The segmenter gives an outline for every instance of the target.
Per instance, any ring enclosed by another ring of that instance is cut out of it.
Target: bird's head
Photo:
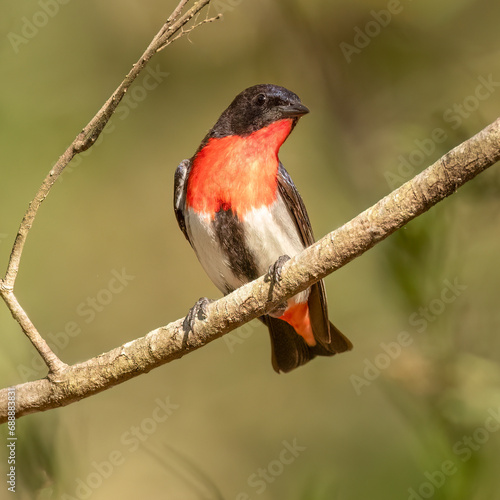
[[[230,105],[223,113],[209,134],[210,137],[222,137],[232,135],[246,136],[275,122],[284,119],[292,119],[294,125],[300,117],[309,112],[308,108],[302,104],[300,98],[294,93],[283,87],[270,84],[260,84],[248,88],[238,94]]]

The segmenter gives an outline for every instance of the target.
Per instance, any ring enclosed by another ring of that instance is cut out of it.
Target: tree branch
[[[270,311],[277,305],[356,258],[419,215],[423,213],[500,159],[500,118],[475,136],[455,148],[427,169],[337,230],[330,233],[285,264],[282,271],[280,283],[271,290],[270,284],[262,277],[209,305],[206,320],[197,322],[193,332],[185,339],[181,319],[152,331],[146,335],[87,361],[69,367],[56,375],[50,374],[45,378],[16,386],[16,417],[67,405],[90,396],[183,356],[218,338],[248,321]],[[0,424],[7,420],[7,388],[0,391]]]
[[[51,373],[57,373],[68,367],[53,352],[41,336],[20,305],[14,294],[14,286],[18,274],[21,257],[27,237],[41,204],[45,199],[53,185],[74,156],[90,148],[96,141],[127,91],[133,82],[142,71],[153,56],[160,50],[198,26],[204,23],[199,23],[184,32],[182,28],[212,0],[198,0],[191,9],[181,15],[182,11],[189,0],[181,0],[148,47],[118,87],[97,113],[77,136],[49,172],[28,208],[23,218],[13,246],[4,279],[0,279],[0,294],[6,303],[12,314],[46,363]],[[217,18],[205,21],[210,22]]]
[[[49,371],[54,373],[65,369],[69,366],[62,362],[53,352],[47,343],[39,333],[27,314],[21,306],[13,292],[14,291],[7,290],[2,293],[3,298],[11,312],[13,317],[19,323],[33,345],[43,358],[49,369]]]

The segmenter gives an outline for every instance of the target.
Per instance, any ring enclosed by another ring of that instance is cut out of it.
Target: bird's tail
[[[260,318],[268,328],[270,333],[272,350],[272,364],[275,371],[279,373],[281,371],[286,373],[306,363],[316,356],[332,356],[337,353],[343,352],[351,349],[353,344],[330,322],[331,342],[327,344],[322,342],[312,346],[308,345],[303,337],[297,334],[293,327],[286,322],[280,319],[268,316],[264,316]]]

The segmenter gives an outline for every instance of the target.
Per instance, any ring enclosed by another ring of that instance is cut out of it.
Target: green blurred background
[[[18,420],[18,498],[229,499],[499,499],[498,455],[500,451],[500,337],[498,238],[500,175],[493,167],[435,208],[326,280],[332,321],[354,341],[354,351],[331,359],[319,359],[287,375],[276,375],[271,368],[269,339],[265,328],[256,321],[186,357],[80,403]],[[470,0],[421,1],[215,0],[209,14],[224,13],[224,19],[196,30],[155,57],[150,66],[153,77],[139,77],[96,147],[71,163],[43,205],[27,241],[16,291],[30,317],[67,364],[85,360],[183,316],[200,296],[219,297],[178,228],[172,210],[173,173],[179,161],[193,154],[201,139],[236,94],[252,84],[270,82],[295,90],[310,110],[279,154],[305,199],[317,238],[341,225],[495,119],[500,110],[500,3]],[[177,2],[110,0],[64,3],[6,0],[0,20],[2,73],[0,99],[1,134],[0,259],[3,274],[17,228],[29,201],[53,163],[121,81]],[[5,307],[0,307],[0,377],[2,387],[45,376],[37,356]],[[120,292],[107,291],[115,272],[129,276]],[[0,498],[9,498],[3,485]]]

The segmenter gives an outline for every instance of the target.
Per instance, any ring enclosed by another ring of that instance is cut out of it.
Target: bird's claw
[[[281,279],[281,275],[282,269],[285,263],[291,259],[288,255],[282,255],[270,266],[267,274],[265,280],[274,284],[278,283]]]
[[[185,318],[183,322],[183,328],[187,338],[190,332],[193,331],[195,322],[198,320],[202,321],[206,319],[207,315],[207,306],[214,301],[205,297],[202,297],[197,301],[189,311]]]
[[[268,272],[265,277],[265,282],[270,282],[269,295],[269,300],[272,300],[273,292],[275,285],[280,282],[281,278],[281,273],[283,266],[290,258],[288,255],[281,255],[277,260],[277,261],[270,266]],[[281,309],[283,305],[279,305],[277,310]]]

